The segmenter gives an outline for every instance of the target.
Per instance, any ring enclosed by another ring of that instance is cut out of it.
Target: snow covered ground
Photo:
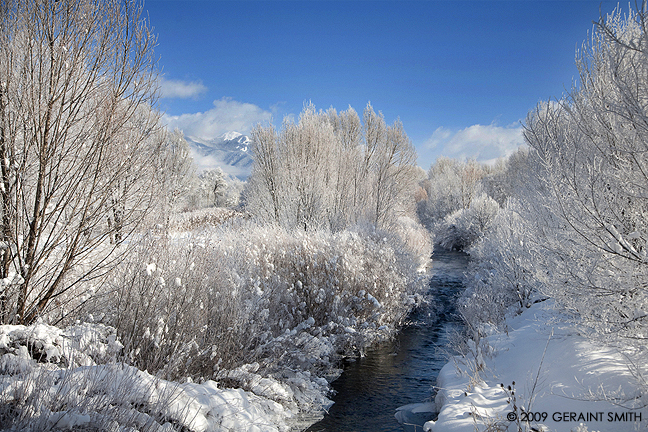
[[[456,357],[442,368],[438,378],[436,404],[439,411],[438,420],[425,423],[425,430],[437,432],[482,431],[625,431],[646,430],[648,426],[648,399],[637,390],[637,381],[648,365],[629,367],[627,359],[617,350],[612,347],[601,346],[580,336],[572,325],[561,320],[551,300],[535,304],[523,313],[507,321],[508,332],[501,333],[493,330],[477,344],[470,344],[470,351],[466,357]]]
[[[308,421],[300,418],[300,408],[308,405],[326,407],[331,403],[327,398],[328,382],[305,371],[294,371],[291,376],[263,376],[255,363],[243,365],[222,375],[223,383],[208,380],[198,383],[187,380],[181,383],[162,380],[147,372],[119,362],[118,357],[123,348],[112,327],[99,324],[78,324],[62,330],[42,323],[30,326],[0,326],[0,429],[32,431],[56,430],[159,431],[185,430],[200,431],[289,431],[301,422],[306,428]],[[434,432],[469,431],[632,431],[648,429],[648,396],[640,393],[638,383],[646,373],[646,362],[633,367],[621,351],[580,336],[576,328],[560,315],[551,299],[536,303],[519,315],[508,319],[505,332],[483,327],[481,341],[470,343],[467,356],[457,356],[440,371],[436,407],[439,414],[437,420],[426,423],[425,430]],[[243,389],[225,388],[228,379],[243,385]],[[433,411],[435,407],[419,406],[417,410]],[[310,338],[321,348],[323,339]],[[285,336],[297,337],[297,329]]]
[[[273,432],[290,430],[292,424],[298,422],[296,400],[308,398],[319,398],[323,400],[311,401],[325,406],[331,403],[323,396],[328,388],[326,380],[312,377],[306,372],[297,372],[282,382],[255,374],[254,365],[247,365],[230,372],[245,381],[249,390],[221,388],[215,381],[177,383],[160,379],[134,367],[110,360],[122,348],[112,328],[95,324],[80,324],[64,330],[48,325],[39,324],[30,326],[0,326],[0,430],[40,431],[59,430],[92,430],[133,432],[139,430],[167,432],[176,430]]]

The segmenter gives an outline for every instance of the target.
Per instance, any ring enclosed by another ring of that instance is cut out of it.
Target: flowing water
[[[414,310],[407,324],[393,341],[381,343],[368,351],[365,356],[345,363],[343,373],[332,385],[336,393],[333,397],[335,403],[323,419],[309,428],[308,432],[354,432],[421,431],[424,422],[437,416],[434,412],[412,413],[412,407],[404,407],[409,404],[418,404],[431,401],[434,386],[438,372],[447,361],[447,345],[450,334],[460,329],[461,323],[454,310],[455,299],[463,290],[463,274],[469,261],[467,255],[456,251],[435,250],[433,257],[433,276],[430,282],[431,305]],[[398,407],[403,407],[399,412],[399,421],[395,415]]]

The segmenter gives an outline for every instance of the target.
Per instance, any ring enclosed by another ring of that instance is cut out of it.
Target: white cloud
[[[494,124],[488,125],[481,125],[477,124],[457,131],[453,131],[442,127],[438,128],[422,146],[421,159],[433,161],[437,156],[444,156],[463,160],[473,158],[482,163],[493,164],[498,158],[508,156],[515,152],[524,143],[522,126],[517,125],[505,127],[498,126]]]
[[[251,166],[243,166],[243,167],[231,165],[212,155],[203,156],[192,150],[192,156],[195,168],[196,168],[197,172],[219,168],[225,173],[240,179],[245,179],[251,174]]]
[[[183,114],[179,116],[163,116],[170,130],[177,128],[183,131],[186,135],[206,140],[210,140],[230,131],[236,131],[247,135],[255,124],[271,121],[272,117],[271,113],[253,104],[240,102],[226,98],[213,101],[214,107],[208,111],[189,114]]]
[[[203,94],[207,91],[207,87],[203,85],[201,81],[193,81],[189,82],[180,80],[168,80],[162,77],[159,82],[160,88],[160,97],[163,98],[181,98],[180,99],[195,98]]]
[[[452,135],[452,131],[442,127],[438,127],[434,132],[430,138],[424,144],[425,148],[430,149],[435,149],[441,144],[448,140]]]

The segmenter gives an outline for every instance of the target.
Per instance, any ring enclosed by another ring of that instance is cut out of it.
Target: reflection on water
[[[335,403],[323,420],[311,426],[307,431],[355,432],[362,431],[381,432],[392,431],[396,432],[422,430],[422,424],[433,417],[433,412],[414,415],[406,414],[408,426],[401,425],[394,416],[396,409],[405,405],[430,400],[438,372],[447,360],[444,349],[452,332],[458,330],[461,324],[454,312],[454,300],[463,289],[463,274],[469,261],[467,255],[453,251],[435,250],[433,258],[433,276],[430,283],[431,305],[414,310],[409,321],[395,340],[382,343],[367,352],[366,356],[344,364],[344,373],[332,384],[336,394],[332,397]]]

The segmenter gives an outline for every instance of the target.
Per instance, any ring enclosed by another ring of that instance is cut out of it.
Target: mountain
[[[251,141],[249,137],[240,133],[232,131],[210,140],[204,140],[196,137],[186,136],[185,137],[192,151],[193,158],[199,172],[208,169],[212,169],[219,167],[226,173],[244,180],[249,176],[252,166],[252,160],[250,148]]]

